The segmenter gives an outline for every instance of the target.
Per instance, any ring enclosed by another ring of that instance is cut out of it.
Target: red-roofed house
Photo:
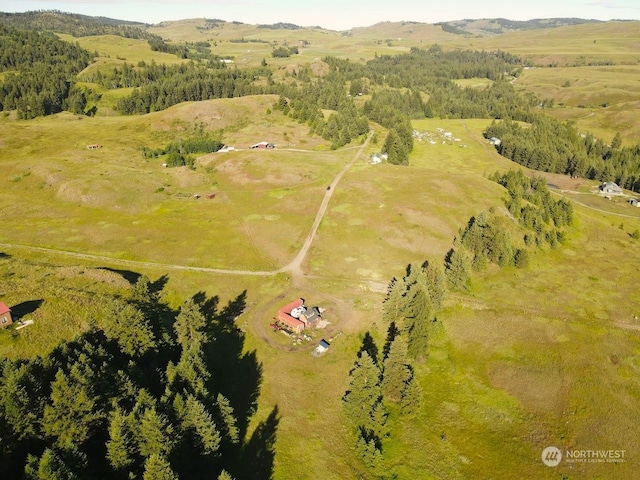
[[[11,311],[7,305],[1,302],[0,303],[0,328],[4,328],[12,324]]]
[[[305,323],[299,319],[300,316],[304,310],[304,299],[298,299],[282,307],[278,311],[278,320],[291,329],[296,333],[300,333],[305,327]]]

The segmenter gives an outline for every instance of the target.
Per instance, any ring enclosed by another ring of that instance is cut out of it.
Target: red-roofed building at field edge
[[[11,311],[7,305],[1,302],[0,303],[0,328],[4,328],[12,324]]]
[[[307,308],[304,304],[304,300],[300,298],[282,307],[278,311],[278,320],[287,327],[291,329],[295,333],[300,333],[306,328],[315,328],[320,320],[322,319],[319,307]]]

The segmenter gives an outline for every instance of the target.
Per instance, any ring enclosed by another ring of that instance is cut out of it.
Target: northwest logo
[[[558,447],[550,446],[545,448],[542,452],[541,458],[544,464],[550,467],[555,467],[561,462],[562,458],[562,453]]]

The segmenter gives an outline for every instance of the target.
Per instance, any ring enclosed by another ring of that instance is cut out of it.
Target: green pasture
[[[518,55],[530,60],[534,65],[543,66],[587,65],[599,62],[612,62],[616,64],[638,64],[637,43],[640,38],[639,21],[611,21],[609,22],[595,23],[536,30],[521,30],[488,37],[472,37],[454,36],[451,41],[444,44],[453,47],[477,50],[499,50]]]
[[[64,114],[28,121],[0,118],[0,199],[3,227],[0,239],[1,300],[11,306],[36,300],[32,326],[0,331],[0,355],[15,358],[44,354],[109,313],[110,298],[128,295],[131,277],[142,273],[163,284],[162,297],[173,309],[198,292],[218,297],[221,307],[246,290],[247,307],[236,323],[245,333],[245,351],[255,352],[262,367],[261,397],[253,427],[277,406],[279,413],[273,478],[370,478],[354,451],[350,428],[342,412],[341,399],[365,332],[370,332],[382,350],[387,327],[380,319],[387,282],[404,274],[407,263],[442,262],[457,233],[471,217],[492,207],[501,212],[505,190],[486,178],[494,171],[520,167],[499,156],[481,135],[489,120],[423,120],[412,123],[419,134],[408,167],[369,163],[370,156],[382,148],[385,132],[377,126],[378,138],[338,184],[302,269],[306,274],[292,282],[289,274],[254,276],[180,270],[174,266],[273,271],[291,261],[309,232],[327,185],[356,152],[357,143],[335,151],[301,125],[270,109],[277,97],[261,96],[182,104],[154,114],[124,117],[112,113],[119,92],[107,91],[93,118]],[[533,249],[529,268],[476,272],[467,291],[450,293],[438,318],[444,333],[433,338],[428,360],[415,368],[424,392],[422,408],[415,418],[404,418],[391,409],[392,432],[384,444],[386,464],[397,479],[534,478],[632,478],[640,465],[637,419],[640,414],[640,338],[634,317],[640,313],[637,267],[640,263],[640,242],[628,235],[640,228],[640,211],[620,200],[606,201],[585,186],[565,196],[575,201],[576,220],[565,245]],[[545,62],[573,62],[580,56],[636,62],[637,22],[570,27],[548,31],[507,34],[492,38],[463,38],[415,24],[384,24],[350,32],[267,30],[229,23],[218,29],[198,30],[199,21],[160,24],[150,30],[172,41],[215,40],[214,53],[234,56],[236,65],[259,63],[265,56],[269,65],[284,67],[334,54],[358,60],[436,42],[454,48],[500,49]],[[527,69],[515,84],[527,91],[552,93],[557,107],[550,111],[607,140],[619,130],[626,143],[639,139],[633,107],[639,102],[636,66]],[[280,305],[300,296],[327,309],[328,329],[313,333],[313,342],[298,345],[268,327]],[[157,148],[200,131],[212,132],[237,150],[198,157],[195,170],[162,167],[163,158],[144,159],[140,148]],[[146,41],[89,36],[77,41],[101,56],[100,62],[181,61],[175,56],[151,52]],[[539,459],[543,447],[628,450],[628,461],[623,465],[584,464],[547,469]],[[259,39],[279,44],[309,41],[293,59],[271,59],[269,43],[230,43],[236,38]],[[312,348],[324,337],[333,338],[330,350],[318,359],[311,355]],[[250,150],[259,140],[275,143],[275,150]],[[103,255],[104,259],[74,258],[73,253]],[[21,245],[63,250],[69,254],[25,248]],[[482,82],[472,78],[463,84],[475,86]]]
[[[96,52],[100,58],[107,59],[112,63],[120,63],[125,62],[136,65],[139,61],[162,63],[170,64],[175,63],[182,63],[184,60],[179,59],[176,55],[152,51],[147,41],[139,39],[128,38],[112,35],[103,35],[80,37],[77,38],[67,34],[59,34],[58,36],[63,40],[73,43],[77,43],[83,48],[91,52]]]
[[[254,103],[247,99],[185,105],[143,117],[78,117],[68,114],[27,122],[4,121],[2,198],[7,207],[2,241],[144,261],[227,268],[269,270],[281,267],[294,256],[307,233],[328,183],[354,152],[298,151],[293,147],[318,148],[317,140],[305,141],[305,127],[286,120],[282,115],[265,113],[273,100],[269,96]],[[224,128],[223,138],[238,148],[235,152],[213,154],[198,160],[196,169],[162,167],[163,158],[144,159],[140,150],[142,146],[154,149],[193,134],[189,121],[216,132]],[[264,139],[278,144],[275,151],[252,150],[248,146]],[[101,144],[101,149],[88,150],[90,144]],[[291,148],[281,152],[280,146]]]
[[[640,99],[640,67],[636,65],[615,65],[613,66],[597,66],[542,68],[527,69],[515,82],[516,87],[528,92],[532,92],[542,99],[546,100],[553,99],[555,107],[547,109],[547,113],[560,119],[574,121],[581,130],[591,132],[598,138],[610,141],[616,133],[620,132],[626,144],[635,145],[640,141],[640,133],[636,119],[636,112]]]

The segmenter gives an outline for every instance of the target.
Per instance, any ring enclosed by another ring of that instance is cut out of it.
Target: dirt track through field
[[[362,145],[358,149],[352,160],[341,169],[330,184],[326,191],[311,228],[299,252],[290,263],[276,270],[268,271],[260,271],[225,269],[201,267],[122,259],[107,256],[88,254],[51,248],[5,243],[0,243],[0,248],[22,248],[34,251],[38,251],[69,256],[74,258],[106,262],[129,266],[150,267],[165,269],[211,273],[227,275],[270,276],[282,273],[289,272],[295,280],[303,275],[302,265],[315,237],[320,224],[326,212],[330,200],[338,184],[345,173],[358,161],[373,135],[372,130]],[[250,232],[248,232],[251,241],[255,248]]]

